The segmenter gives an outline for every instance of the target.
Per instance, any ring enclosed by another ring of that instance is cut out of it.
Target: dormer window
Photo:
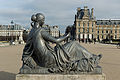
[[[105,22],[106,25],[109,23]]]
[[[103,24],[103,22],[100,23]]]
[[[120,21],[118,24],[120,25]]]

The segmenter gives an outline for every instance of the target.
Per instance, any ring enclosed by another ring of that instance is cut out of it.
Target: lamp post
[[[109,20],[110,24],[110,31],[108,35],[109,43],[112,43],[111,37],[112,39],[111,35],[112,31],[111,33],[112,29],[111,23],[112,24],[111,20]]]
[[[11,23],[11,27],[14,27],[13,23],[14,24],[13,20],[12,19]],[[13,43],[13,32],[11,30],[12,36],[11,34],[12,40]],[[13,30],[14,30],[14,29],[13,28]]]
[[[17,28],[16,23],[14,23],[14,28],[15,36],[15,40],[16,44],[18,39],[17,38],[18,35],[17,30],[16,26]]]

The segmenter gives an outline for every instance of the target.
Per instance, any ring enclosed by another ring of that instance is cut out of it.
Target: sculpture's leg
[[[20,70],[20,73],[30,73],[31,68],[32,69],[35,69],[37,66],[36,62],[34,61],[32,57],[25,57],[27,58],[23,58],[23,64]]]
[[[68,51],[70,55],[73,60],[79,60],[83,58],[89,58],[93,56],[93,54],[88,51],[83,47],[76,41],[72,41],[70,42],[65,44],[64,46],[65,50],[67,50]]]
[[[65,44],[64,46],[65,50],[67,50],[68,51],[70,55],[72,60],[76,60],[80,61],[76,63],[78,63],[77,69],[78,69],[83,72],[88,72],[99,73],[103,72],[101,70],[101,67],[98,66],[98,63],[102,56],[101,55],[97,55],[93,54],[88,51],[77,42],[76,41],[72,41],[70,42]]]

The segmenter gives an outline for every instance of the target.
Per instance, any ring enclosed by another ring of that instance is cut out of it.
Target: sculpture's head
[[[34,22],[38,22],[41,27],[43,25],[45,20],[45,16],[41,13],[36,13],[38,14],[34,14],[31,16],[31,20]]]

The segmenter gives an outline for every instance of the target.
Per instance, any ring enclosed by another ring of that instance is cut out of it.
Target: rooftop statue
[[[43,73],[67,73],[65,74],[72,73],[84,73],[82,72],[91,73],[101,73],[101,68],[102,67],[98,66],[99,60],[100,60],[102,56],[101,55],[97,55],[93,54],[88,51],[83,47],[76,41],[71,41],[64,44],[62,44],[62,40],[63,41],[69,37],[70,37],[70,33],[66,34],[63,36],[59,38],[55,38],[51,36],[48,32],[48,29],[44,27],[43,26],[45,20],[45,16],[41,13],[37,13],[37,14],[32,15],[31,20],[32,21],[31,24],[32,28],[29,34],[28,39],[26,43],[25,48],[24,47],[22,58],[23,64],[20,70],[20,73],[38,73],[36,74]],[[55,43],[56,45],[53,49],[49,44],[49,42]]]

